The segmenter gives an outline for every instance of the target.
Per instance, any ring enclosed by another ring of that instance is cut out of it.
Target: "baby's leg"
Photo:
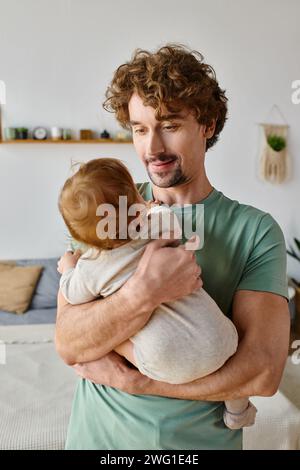
[[[240,398],[242,399],[229,400],[225,401],[225,410],[223,416],[224,421],[227,427],[231,429],[239,429],[243,427],[251,426],[254,424],[257,411],[254,405],[250,402],[248,398]]]
[[[126,340],[126,341],[122,343],[114,349],[118,354],[124,357],[130,362],[137,367],[136,361],[134,355],[133,348],[133,344],[130,340]]]

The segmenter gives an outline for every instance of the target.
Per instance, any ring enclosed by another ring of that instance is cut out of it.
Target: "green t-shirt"
[[[178,399],[146,395],[130,395],[115,388],[92,384],[86,380],[79,380],[73,404],[66,445],[66,449],[131,450],[139,449],[156,450],[215,449],[240,449],[242,445],[242,430],[229,430],[223,423],[223,402],[213,402]],[[196,252],[197,262],[201,265],[202,271],[203,286],[225,314],[230,317],[234,293],[240,289],[271,292],[288,298],[286,271],[286,255],[284,239],[281,229],[270,215],[250,206],[240,204],[226,197],[220,192],[214,189],[200,204],[204,204],[204,247]],[[146,200],[152,199],[151,183],[138,184],[139,191]]]

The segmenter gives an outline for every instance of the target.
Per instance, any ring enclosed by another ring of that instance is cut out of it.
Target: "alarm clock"
[[[43,140],[47,139],[47,132],[46,128],[40,127],[38,127],[34,129],[32,133],[33,139],[39,140]]]

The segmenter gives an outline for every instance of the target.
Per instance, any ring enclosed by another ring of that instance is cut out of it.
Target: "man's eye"
[[[135,129],[134,132],[136,134],[143,134],[145,131],[145,129]]]
[[[176,125],[172,125],[168,126],[164,126],[163,129],[170,130],[174,130],[178,128],[178,126]]]

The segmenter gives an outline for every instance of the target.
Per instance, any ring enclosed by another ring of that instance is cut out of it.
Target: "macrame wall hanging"
[[[270,112],[277,111],[284,123],[282,124],[261,123],[260,125],[262,130],[263,138],[263,143],[260,158],[260,177],[265,181],[275,184],[279,184],[287,180],[288,174],[289,161],[287,140],[288,134],[288,126],[285,119],[279,109],[277,105],[274,105]]]

